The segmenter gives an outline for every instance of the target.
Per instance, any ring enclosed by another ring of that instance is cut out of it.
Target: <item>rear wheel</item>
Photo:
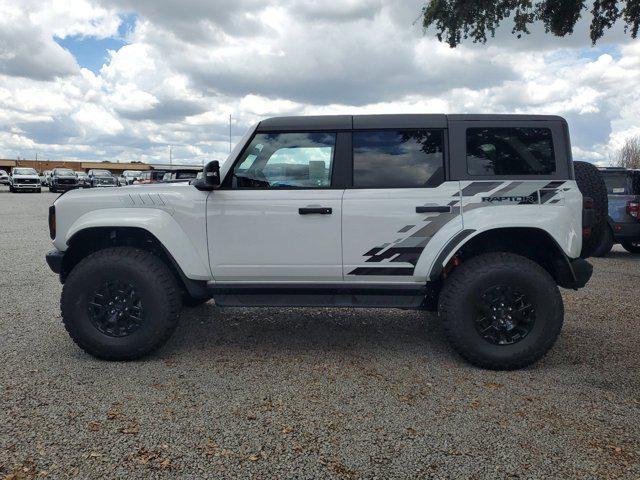
[[[631,253],[638,254],[640,254],[640,241],[634,241],[630,242],[624,242],[621,244],[624,249]]]
[[[440,296],[439,310],[447,337],[455,350],[470,363],[488,369],[507,370],[525,367],[537,361],[552,347],[562,328],[564,313],[562,299],[555,281],[542,267],[530,260],[515,254],[498,252],[480,255],[469,260],[456,268],[446,281]]]
[[[109,360],[132,360],[148,354],[164,344],[176,327],[180,308],[180,291],[173,274],[159,258],[149,252],[129,247],[116,247],[99,251],[83,259],[70,273],[63,288],[61,303],[63,322],[70,336],[79,347],[94,356]]]
[[[595,251],[601,243],[603,235],[608,228],[607,220],[608,218],[608,197],[606,185],[598,169],[592,163],[576,161],[574,163],[575,179],[579,189],[583,196],[589,196],[593,201],[593,205],[595,212],[595,223],[592,227],[591,234],[583,238],[581,257],[586,258],[593,255]]]
[[[614,243],[614,238],[611,230],[608,226],[600,236],[600,242],[596,246],[595,250],[592,252],[592,256],[597,257],[603,257],[610,253],[613,247]]]

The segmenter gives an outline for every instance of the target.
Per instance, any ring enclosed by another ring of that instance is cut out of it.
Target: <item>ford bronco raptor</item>
[[[177,325],[181,305],[197,305],[213,298],[217,306],[375,307],[437,310],[452,346],[469,362],[489,369],[513,369],[527,366],[542,357],[553,345],[563,325],[563,301],[558,287],[577,289],[587,284],[592,272],[582,238],[597,226],[590,200],[580,192],[574,171],[566,121],[556,116],[487,115],[359,115],[355,116],[287,117],[266,119],[250,129],[223,163],[209,162],[202,177],[190,183],[173,183],[65,193],[49,209],[49,228],[55,249],[45,257],[64,285],[61,300],[63,322],[73,340],[84,350],[103,359],[128,360],[146,355],[165,343]]]

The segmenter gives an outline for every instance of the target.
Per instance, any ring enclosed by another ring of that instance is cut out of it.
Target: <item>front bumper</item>
[[[45,257],[48,265],[53,272],[57,274],[60,274],[62,270],[62,266],[64,257],[64,253],[56,249],[48,252]]]
[[[41,188],[41,184],[37,183],[39,184],[13,184],[13,188],[17,190],[19,189],[22,190],[36,190]]]
[[[74,184],[62,184],[54,183],[50,186],[55,189],[58,190],[63,190],[65,191],[75,189],[79,187],[78,183]]]

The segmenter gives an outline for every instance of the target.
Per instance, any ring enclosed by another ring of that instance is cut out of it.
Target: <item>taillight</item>
[[[636,201],[628,201],[626,206],[626,210],[628,214],[637,219],[640,219],[640,203]]]
[[[54,240],[56,236],[56,219],[55,206],[51,205],[49,208],[48,220],[50,239]]]

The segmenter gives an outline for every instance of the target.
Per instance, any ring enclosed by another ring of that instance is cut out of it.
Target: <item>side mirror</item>
[[[220,185],[220,169],[218,161],[210,161],[204,168],[203,173],[203,177],[194,181],[193,184],[196,188],[200,190],[209,191],[214,189]]]

